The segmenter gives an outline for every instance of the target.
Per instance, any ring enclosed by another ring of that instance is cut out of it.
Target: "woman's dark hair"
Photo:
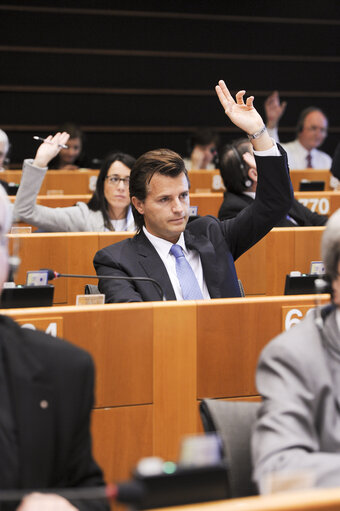
[[[136,161],[135,158],[130,155],[123,153],[116,152],[110,154],[103,160],[97,180],[96,184],[96,188],[91,199],[87,204],[89,208],[94,211],[100,210],[103,216],[104,220],[104,224],[109,230],[113,230],[108,213],[108,204],[106,199],[104,195],[104,184],[108,171],[111,166],[115,161],[119,161],[131,169]]]
[[[222,147],[219,154],[219,161],[220,173],[227,191],[237,194],[241,194],[247,190],[246,182],[249,180],[248,176],[249,166],[243,159],[242,155],[247,152],[249,152],[249,140],[244,138],[235,141]]]
[[[182,173],[184,173],[190,185],[187,171],[183,160],[180,155],[173,151],[168,149],[158,149],[149,151],[138,158],[132,169],[130,177],[130,197],[135,197],[141,201],[145,201],[147,194],[147,186],[155,173],[170,177],[176,177]],[[144,216],[140,214],[132,204],[132,210],[137,228],[137,233],[141,230],[144,224]]]
[[[70,122],[66,122],[57,127],[57,132],[66,132],[70,135],[70,139],[80,138],[82,149],[80,154],[75,161],[74,164],[78,166],[82,166],[84,162],[83,161],[83,149],[85,140],[85,136],[81,129],[77,124]],[[59,154],[54,158],[53,158],[49,164],[49,169],[59,169],[60,162],[60,158]]]

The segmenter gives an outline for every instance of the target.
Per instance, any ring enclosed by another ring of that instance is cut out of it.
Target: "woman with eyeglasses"
[[[62,147],[66,145],[69,138],[68,133],[64,132],[46,138],[44,143],[39,146],[34,160],[25,160],[21,181],[14,206],[14,221],[22,221],[35,226],[44,231],[56,232],[97,231],[135,231],[135,226],[131,210],[129,192],[129,180],[130,172],[135,160],[132,156],[124,153],[114,153],[110,155],[103,161],[96,185],[96,189],[88,203],[78,202],[75,206],[59,208],[52,208],[36,204],[36,199],[47,170],[49,162],[57,155]]]

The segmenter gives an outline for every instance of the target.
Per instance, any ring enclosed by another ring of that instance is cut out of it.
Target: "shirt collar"
[[[302,145],[298,139],[296,139],[296,143],[298,147],[298,148],[302,154],[302,155],[306,157],[309,154],[313,155],[316,151],[316,148],[314,148],[309,151]]]
[[[256,192],[248,191],[244,191],[243,194],[250,197],[254,200],[255,200],[256,194]]]
[[[160,255],[164,259],[168,256],[173,243],[161,238],[155,236],[148,232],[145,226],[143,226],[143,231],[145,235]],[[176,244],[181,246],[185,254],[187,254],[187,251],[183,232],[182,232],[179,239]]]

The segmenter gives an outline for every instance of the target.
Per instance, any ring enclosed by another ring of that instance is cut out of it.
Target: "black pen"
[[[33,139],[41,141],[46,143],[53,144],[53,142],[51,141],[38,136],[33,136]],[[68,146],[64,144],[58,144],[58,148],[59,147],[66,149],[68,148]]]

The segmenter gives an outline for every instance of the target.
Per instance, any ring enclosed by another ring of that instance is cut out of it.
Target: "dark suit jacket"
[[[184,232],[185,241],[189,249],[196,249],[200,255],[205,279],[211,298],[220,298],[240,296],[238,283],[234,262],[237,258],[258,241],[287,213],[291,205],[292,191],[285,152],[281,149],[282,157],[256,157],[259,176],[259,183],[257,197],[252,206],[239,214],[236,218],[222,222],[211,216],[201,217],[189,223]],[[94,259],[94,265],[98,275],[132,276],[152,277],[160,283],[168,300],[176,300],[175,294],[165,267],[153,246],[142,231],[133,238],[112,245],[97,252]],[[156,301],[161,299],[159,291],[151,282],[138,282],[118,281],[99,279],[99,290],[106,295],[106,302]]]
[[[61,488],[87,486],[99,486],[104,484],[101,471],[92,458],[89,424],[93,398],[94,371],[92,359],[88,353],[64,341],[47,335],[42,332],[22,328],[7,316],[0,316],[0,335],[3,348],[4,361],[8,370],[10,391],[14,408],[14,417],[17,433],[20,472],[20,488],[25,489]],[[72,501],[82,511],[92,509],[105,511],[109,508],[105,501]],[[48,405],[43,407],[45,401]]]
[[[255,201],[250,197],[243,194],[238,195],[230,192],[225,192],[224,196],[224,200],[221,206],[217,217],[221,220],[233,218],[241,211],[251,205]],[[306,207],[295,199],[293,199],[293,203],[288,213],[288,215],[294,219],[297,222],[298,226],[322,226],[326,224],[328,217],[311,211]],[[275,224],[275,227],[296,227],[296,224],[288,219],[287,220],[286,215]]]

